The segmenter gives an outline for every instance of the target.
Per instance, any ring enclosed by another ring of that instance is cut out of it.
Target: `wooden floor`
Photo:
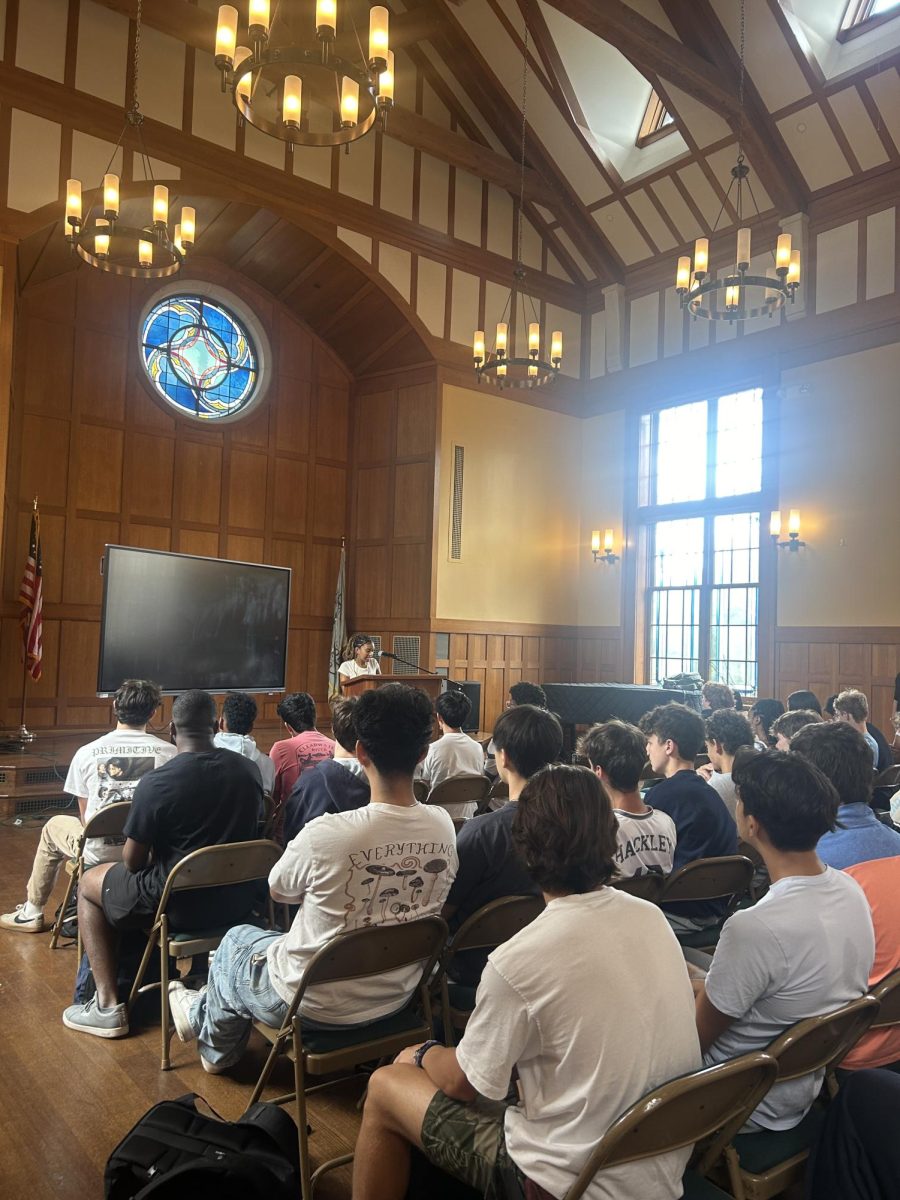
[[[49,934],[22,935],[0,929],[0,1143],[0,1196],[47,1200],[92,1200],[103,1196],[103,1173],[108,1154],[147,1108],[157,1101],[196,1091],[224,1118],[235,1119],[244,1109],[264,1058],[262,1043],[253,1044],[237,1070],[227,1076],[212,1077],[201,1069],[195,1047],[173,1039],[173,1070],[159,1071],[159,1025],[143,1029],[123,1040],[107,1041],[66,1030],[61,1021],[62,1009],[71,1002],[76,967],[74,947],[49,950]],[[351,1151],[360,1120],[355,1104],[363,1088],[356,1082],[311,1097],[309,1103],[313,1168],[325,1159]],[[0,826],[0,911],[7,912],[22,900],[41,826]],[[316,1194],[324,1200],[346,1200],[350,1193],[348,1168],[326,1174]],[[289,1091],[291,1075],[287,1062],[268,1094]],[[47,911],[52,914],[61,899],[64,886],[61,880]]]

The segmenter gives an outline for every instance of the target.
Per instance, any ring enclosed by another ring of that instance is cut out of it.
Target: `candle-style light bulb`
[[[740,286],[736,284],[731,284],[726,286],[725,291],[725,305],[727,310],[734,310],[738,308],[740,304]]]
[[[301,119],[302,105],[301,101],[302,93],[302,82],[299,76],[289,75],[284,78],[282,116],[283,122],[286,127],[292,129],[299,129]]]
[[[173,242],[175,247],[180,253],[184,254],[184,248],[181,231],[181,222],[175,224]]]
[[[749,265],[750,260],[751,230],[746,227],[738,228],[737,235],[737,266],[742,269],[746,269]]]
[[[799,249],[792,250],[786,281],[790,285],[799,285],[801,274],[800,251]]]
[[[780,234],[777,239],[776,252],[776,270],[780,272],[789,270],[792,248],[792,238],[790,234]]]
[[[477,330],[474,335],[473,342],[473,356],[477,366],[484,362],[486,346],[484,330]]]
[[[613,550],[613,542],[614,534],[612,529],[606,529],[604,535],[603,548],[606,553],[611,553]]]
[[[249,31],[252,38],[259,38],[267,36],[270,22],[270,0],[250,0],[249,7]]]
[[[507,367],[506,362],[501,362],[496,369],[496,374],[498,378],[505,378],[507,375]]]
[[[791,509],[789,513],[788,532],[790,536],[799,537],[800,529],[800,514],[798,509]]]
[[[104,211],[107,217],[111,215],[115,217],[119,212],[119,178],[117,174],[109,173],[104,176],[103,183]]]
[[[101,232],[101,228],[108,230],[109,226],[109,222],[103,218],[96,218],[95,225],[97,230],[94,240],[94,253],[99,257],[103,257],[108,256],[110,238],[108,232]]]
[[[378,78],[378,94],[377,101],[380,107],[391,107],[394,102],[395,76],[394,57],[393,50],[387,52],[387,65],[385,70],[381,72]]]
[[[182,208],[181,221],[181,239],[184,247],[193,246],[195,238],[195,224],[196,220],[195,209],[189,205]]]
[[[152,266],[153,260],[153,245],[149,240],[139,239],[139,262],[142,267],[148,267]]]
[[[557,330],[552,332],[551,339],[551,361],[553,365],[558,367],[561,363],[563,350],[563,336],[562,331]]]
[[[676,290],[680,293],[686,292],[689,288],[690,284],[691,264],[690,256],[682,256],[678,259],[676,275]]]
[[[332,40],[336,33],[336,0],[317,0],[316,7],[316,27],[317,37],[321,40]]]
[[[342,81],[341,100],[341,124],[343,128],[351,128],[357,124],[359,103],[359,85],[356,80],[348,76],[344,76]]]
[[[698,238],[695,240],[694,253],[694,273],[701,277],[707,273],[709,264],[709,240],[706,238]]]
[[[540,342],[540,325],[536,322],[530,322],[528,328],[528,347],[529,355],[535,358],[539,356]]]
[[[507,349],[508,337],[508,324],[505,322],[499,322],[496,327],[496,333],[495,348],[497,355],[505,357]]]
[[[591,549],[594,554],[599,554],[601,546],[601,536],[599,530],[593,530],[591,536]]]
[[[231,5],[221,5],[218,11],[217,26],[215,46],[215,65],[221,69],[231,66],[233,62],[236,44],[238,17],[237,9]]]
[[[155,224],[165,226],[168,221],[168,209],[169,205],[168,192],[168,188],[164,185],[154,185],[153,208],[153,219]]]
[[[370,69],[378,75],[386,69],[389,46],[389,12],[385,6],[375,5],[370,9],[368,60]]]
[[[80,224],[82,216],[82,188],[81,181],[77,179],[68,179],[66,187],[66,225]]]
[[[779,538],[781,534],[782,522],[780,510],[775,510],[771,512],[769,526],[769,532],[771,537],[775,539]]]
[[[251,100],[251,93],[253,77],[251,71],[237,78],[239,70],[246,59],[252,57],[252,52],[248,47],[240,46],[235,50],[233,73],[237,80],[235,88],[236,95],[240,103],[245,107],[249,107]]]

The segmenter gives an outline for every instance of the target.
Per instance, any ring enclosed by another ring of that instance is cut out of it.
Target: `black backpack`
[[[197,1112],[195,1093],[160,1103],[149,1109],[113,1151],[107,1162],[104,1180],[106,1200],[182,1200],[296,1200],[300,1190],[299,1151],[296,1126],[290,1116],[274,1104],[257,1103],[237,1122],[226,1122]]]

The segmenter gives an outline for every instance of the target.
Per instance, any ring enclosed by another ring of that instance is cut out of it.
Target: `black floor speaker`
[[[470,717],[463,727],[465,732],[477,732],[481,727],[480,723],[481,715],[481,681],[460,680],[456,681],[458,689],[463,691],[469,698],[471,705]]]

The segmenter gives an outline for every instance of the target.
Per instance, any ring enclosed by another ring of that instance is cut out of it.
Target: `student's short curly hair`
[[[820,769],[800,754],[770,750],[759,754],[742,756],[735,762],[732,776],[745,816],[753,816],[764,829],[772,846],[783,852],[804,852],[814,849],[821,837],[836,827],[839,798],[836,789]]]
[[[158,685],[148,680],[129,679],[124,681],[117,690],[113,698],[113,707],[117,720],[124,725],[137,726],[146,725],[161,703],[161,693]]]
[[[514,706],[528,704],[543,708],[547,707],[546,695],[540,686],[526,681],[521,681],[512,685],[509,689],[509,696]]]
[[[637,787],[646,762],[646,737],[639,729],[618,719],[592,726],[578,741],[577,753],[586,758],[593,767],[602,769],[614,789],[622,793],[634,791]]]
[[[286,695],[276,708],[276,712],[283,722],[298,733],[313,730],[316,725],[316,706],[313,697],[307,693],[295,693]]]
[[[241,735],[249,734],[252,730],[258,713],[257,703],[252,696],[244,692],[230,692],[225,696],[222,706],[222,715],[227,725],[229,732]]]
[[[355,723],[355,708],[357,700],[351,697],[335,699],[331,705],[331,724],[334,737],[344,750],[354,756],[358,738]]]
[[[587,893],[609,882],[616,875],[617,822],[606,793],[597,777],[587,768],[560,764],[546,767],[531,777],[520,795],[512,829],[513,843],[529,874],[542,891],[551,895]]]
[[[823,720],[820,714],[812,710],[796,709],[789,709],[773,722],[771,731],[774,737],[782,736],[790,741],[799,730],[810,724],[821,724]]]
[[[705,730],[704,723],[699,714],[682,704],[672,702],[656,707],[642,717],[638,726],[646,736],[656,735],[660,741],[674,741],[678,747],[679,757],[687,760],[694,759],[705,747]]]
[[[719,743],[727,755],[735,755],[741,747],[753,747],[755,739],[748,720],[743,714],[724,709],[715,711],[706,719],[706,741]]]
[[[857,689],[845,689],[834,699],[834,710],[836,714],[845,714],[855,721],[862,722],[867,720],[869,713],[869,707],[867,698],[864,693]]]
[[[357,736],[378,773],[387,777],[412,777],[416,766],[426,751],[433,732],[433,710],[431,702],[423,691],[400,684],[387,684],[358,697],[354,713]]]
[[[735,694],[729,686],[718,682],[705,682],[702,688],[701,696],[707,707],[712,711],[731,710],[735,709]]]
[[[452,729],[460,729],[470,716],[472,708],[470,699],[463,691],[454,689],[440,694],[435,703],[436,712],[446,725]]]

